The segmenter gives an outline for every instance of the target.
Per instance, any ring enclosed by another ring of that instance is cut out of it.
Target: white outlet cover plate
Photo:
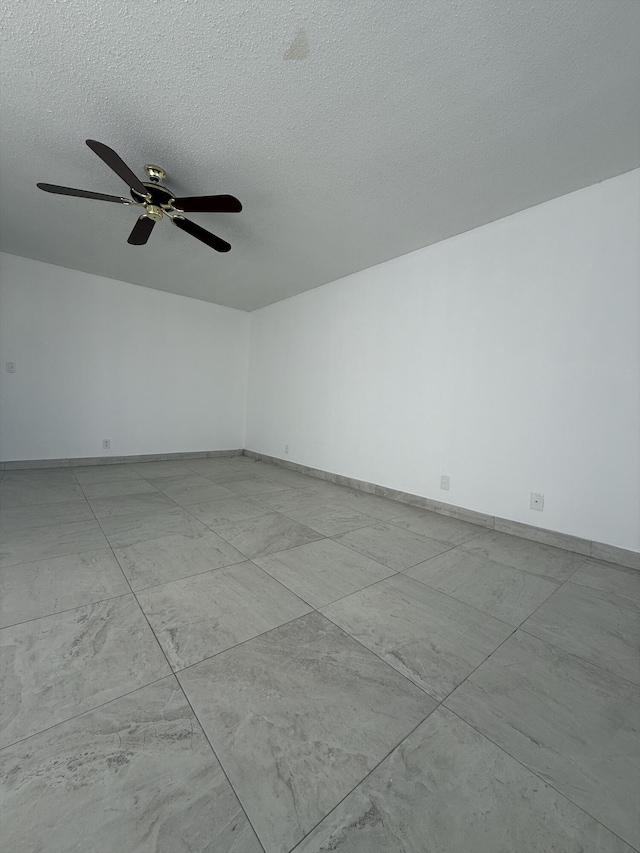
[[[544,495],[541,493],[531,493],[530,502],[530,508],[534,510],[542,511],[544,504]]]
[[[442,475],[441,477],[440,484],[440,488],[444,490],[449,490],[450,488],[450,477],[446,475]]]

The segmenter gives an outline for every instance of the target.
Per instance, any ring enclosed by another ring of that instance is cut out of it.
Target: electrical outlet
[[[103,449],[107,450],[111,448],[111,443],[110,439],[103,439],[102,445]]]
[[[542,511],[544,504],[544,495],[540,493],[531,493],[530,500],[530,508],[533,510]]]
[[[289,453],[289,445],[285,443],[284,450],[285,455],[288,455]]]
[[[446,475],[442,475],[441,477],[440,484],[440,488],[443,490],[449,490],[450,488],[450,477]]]
[[[6,362],[6,372],[9,373],[15,373],[15,362]]]

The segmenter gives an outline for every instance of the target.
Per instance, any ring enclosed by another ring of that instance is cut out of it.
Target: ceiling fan
[[[161,184],[167,173],[160,167],[148,164],[144,167],[149,181],[140,181],[114,150],[102,143],[90,139],[85,142],[130,188],[131,199],[72,188],[42,183],[36,184],[40,189],[52,193],[93,199],[143,207],[145,211],[138,219],[129,236],[128,243],[134,245],[145,245],[156,223],[166,215],[170,218],[174,225],[219,252],[227,252],[232,248],[229,243],[182,216],[182,212],[212,212],[233,213],[242,211],[241,201],[230,195],[200,196],[176,198],[173,193]]]

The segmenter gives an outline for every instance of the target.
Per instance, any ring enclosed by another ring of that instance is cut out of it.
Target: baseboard
[[[39,468],[76,467],[92,465],[124,464],[163,461],[175,461],[198,458],[223,457],[235,457],[244,455],[242,449],[224,450],[191,452],[156,454],[147,454],[123,456],[97,457],[85,457],[65,459],[23,460],[0,462],[0,471],[20,470]]]
[[[485,527],[580,554],[601,561],[613,563],[634,569],[640,570],[640,553],[630,550],[554,531],[444,503],[368,482],[359,480],[246,449],[243,454],[254,459],[267,462],[321,479],[448,516],[470,522]]]

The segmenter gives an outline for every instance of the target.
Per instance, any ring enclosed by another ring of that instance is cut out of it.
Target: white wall
[[[235,449],[244,447],[245,404],[249,317],[246,313],[179,296],[2,253],[0,264],[0,460],[81,457]],[[16,374],[6,374],[5,362],[16,362]],[[102,451],[102,438],[111,438],[111,451]]]
[[[252,313],[246,447],[281,458],[288,443],[290,460],[461,506],[640,551],[640,170],[555,200]],[[546,495],[543,513],[528,509],[532,490]],[[451,492],[439,490],[440,474],[451,476]]]

